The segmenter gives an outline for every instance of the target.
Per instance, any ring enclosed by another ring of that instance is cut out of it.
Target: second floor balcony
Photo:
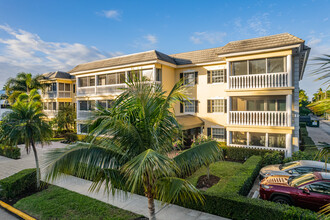
[[[262,126],[273,126],[284,127],[288,126],[288,113],[284,111],[232,111],[228,114],[230,114],[229,119],[229,123],[232,125],[243,125]]]

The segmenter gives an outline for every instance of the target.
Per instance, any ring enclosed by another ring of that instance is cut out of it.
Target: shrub
[[[240,170],[236,172],[236,174],[231,178],[223,189],[222,191],[240,195],[247,196],[255,180],[259,173],[261,166],[262,157],[258,156],[252,156],[245,162]]]
[[[267,153],[271,153],[275,151],[264,149],[256,149],[240,147],[230,147],[224,146],[222,145],[224,155],[226,159],[229,159],[239,161],[243,161],[250,157],[254,155],[263,156]],[[282,152],[279,153],[282,154],[284,157],[284,153]]]
[[[292,154],[292,157],[285,158],[283,161],[285,163],[293,161],[302,160],[314,160],[315,158],[315,154],[306,152],[304,151],[297,151]]]
[[[77,141],[78,139],[78,138],[77,134],[73,133],[67,133],[64,135],[67,142],[72,143]]]
[[[12,199],[27,192],[32,192],[36,190],[36,169],[25,169],[11,176],[4,179],[0,180],[0,197],[7,199]]]
[[[263,166],[275,164],[279,164],[283,163],[284,155],[281,153],[277,151],[275,151],[271,153],[267,153],[263,156],[262,163]]]
[[[16,147],[8,146],[4,146],[0,145],[0,155],[10,158],[15,159],[19,159],[21,155],[20,148]]]

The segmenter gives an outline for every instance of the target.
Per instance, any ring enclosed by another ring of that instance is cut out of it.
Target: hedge
[[[19,159],[21,156],[20,148],[16,147],[0,145],[0,155],[3,156],[14,159]]]
[[[227,159],[239,161],[244,161],[248,158],[254,155],[260,156],[264,157],[263,156],[268,153],[272,153],[275,151],[264,149],[256,149],[240,147],[235,147],[221,146],[223,150],[224,156]],[[280,152],[280,155],[281,153],[284,157],[284,152]]]
[[[32,192],[36,190],[36,169],[25,169],[11,176],[4,179],[0,180],[0,198],[8,199],[12,199],[27,192]]]

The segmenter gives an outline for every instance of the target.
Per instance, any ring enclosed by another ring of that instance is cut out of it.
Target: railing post
[[[227,72],[227,77],[226,75],[227,79],[227,89],[230,89],[231,88],[230,84],[231,86],[230,77],[231,73],[230,72],[230,63],[228,60],[226,64]]]
[[[286,96],[286,104],[287,120],[287,126],[289,126],[290,127],[292,123],[292,94],[290,94]]]
[[[291,55],[287,55],[287,64],[288,80],[288,85],[286,86],[291,87],[292,87],[292,55],[290,54]]]
[[[286,157],[291,157],[292,155],[292,134],[286,134],[286,151],[287,149],[286,153],[287,151]]]

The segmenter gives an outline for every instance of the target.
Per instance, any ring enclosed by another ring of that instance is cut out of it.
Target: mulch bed
[[[216,184],[220,181],[220,177],[219,177],[212,175],[209,176],[209,180],[207,176],[208,175],[203,175],[201,176],[200,176],[197,182],[197,186],[195,186],[199,189],[206,189],[211,187]]]

